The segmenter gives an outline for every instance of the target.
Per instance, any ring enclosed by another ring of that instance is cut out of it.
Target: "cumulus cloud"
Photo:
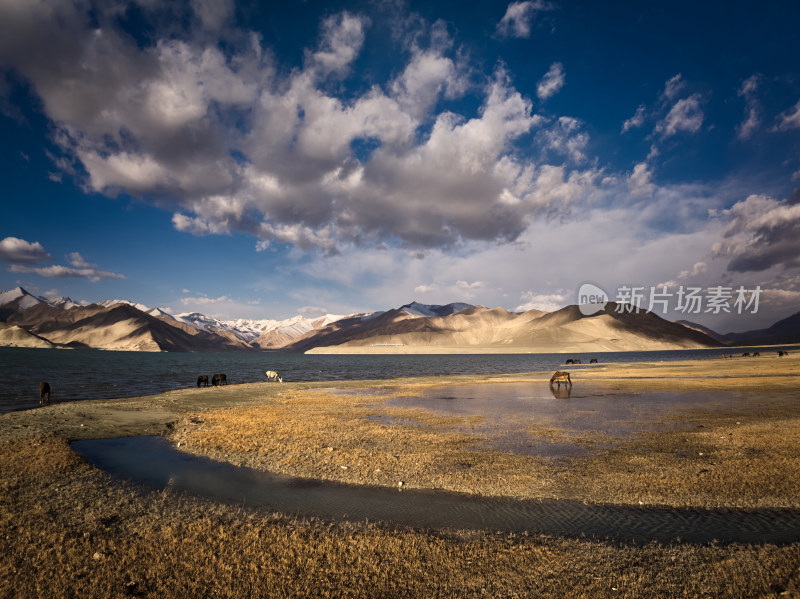
[[[645,197],[652,196],[655,186],[652,181],[652,173],[646,162],[636,164],[628,180],[628,184],[632,197]]]
[[[722,241],[716,243],[713,248],[713,256],[729,258],[728,269],[734,272],[763,271],[775,266],[782,266],[787,268],[800,266],[800,204],[787,201],[780,201],[765,195],[753,194],[726,210],[717,212],[717,216],[729,222]]]
[[[537,95],[541,100],[545,100],[559,92],[565,83],[565,74],[562,62],[557,62],[552,64],[548,71],[539,82],[537,85]]]
[[[289,71],[277,62],[257,34],[232,28],[232,4],[190,0],[189,16],[202,27],[155,37],[151,44],[139,45],[121,29],[111,10],[88,13],[80,3],[1,5],[0,16],[11,36],[0,41],[0,63],[28,79],[52,125],[59,154],[52,158],[60,176],[75,176],[86,189],[114,196],[123,192],[145,198],[171,213],[175,229],[196,235],[242,232],[256,237],[259,251],[278,243],[335,254],[343,245],[377,246],[386,242],[408,248],[454,247],[469,241],[512,242],[539,216],[562,210],[592,190],[597,173],[565,167],[563,155],[576,165],[586,162],[587,137],[575,119],[557,117],[539,138],[542,160],[538,163],[522,156],[516,144],[546,124],[501,68],[481,82],[441,26],[429,25],[431,35],[405,41],[406,64],[388,81],[371,85],[348,96],[337,83],[351,74],[371,24],[365,17],[345,12],[331,15],[320,24],[318,41],[305,51],[303,65]],[[514,31],[549,6],[542,2],[525,2],[510,6],[507,26]],[[467,93],[478,95],[480,109],[466,114],[437,110],[441,99],[457,99]],[[556,62],[540,84],[539,97],[551,96],[564,84],[563,66]],[[224,26],[227,44],[221,44],[209,33]]]
[[[507,37],[526,38],[530,36],[531,28],[532,23],[537,13],[553,9],[551,5],[541,0],[527,0],[523,1],[513,2],[508,5],[506,13],[497,25],[496,30],[497,34],[502,37]]]
[[[44,248],[39,242],[30,242],[14,237],[6,237],[0,243],[0,260],[16,265],[34,264],[42,262],[54,261],[54,259]]]

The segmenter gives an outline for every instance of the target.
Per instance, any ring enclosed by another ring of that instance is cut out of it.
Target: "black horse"
[[[50,404],[50,398],[51,390],[50,386],[48,382],[42,381],[39,386],[40,394],[40,405],[44,405],[45,403]]]
[[[225,373],[219,373],[213,375],[211,381],[212,386],[227,385],[227,378]]]
[[[197,387],[205,386],[205,387],[209,386],[209,379],[208,375],[200,375],[197,380]]]

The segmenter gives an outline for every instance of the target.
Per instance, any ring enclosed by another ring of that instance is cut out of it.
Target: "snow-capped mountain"
[[[432,305],[424,304],[414,301],[399,308],[411,316],[416,318],[421,317],[446,316],[456,313],[469,307],[471,304],[463,303],[452,303],[445,305]]]
[[[233,333],[242,340],[260,347],[278,347],[288,341],[299,337],[345,317],[340,315],[327,314],[316,318],[310,318],[300,315],[284,320],[265,319],[261,320],[247,319],[219,320],[196,312],[173,315],[175,319],[200,330],[217,332],[222,331]]]
[[[16,288],[0,293],[0,308],[11,307],[15,308],[19,310],[24,310],[42,303],[48,303],[46,298],[35,296],[31,294],[21,287]]]
[[[134,307],[143,312],[148,312],[150,308],[140,303],[135,303],[128,300],[118,299],[107,299],[95,303],[104,307],[110,307],[119,303],[130,305]]]

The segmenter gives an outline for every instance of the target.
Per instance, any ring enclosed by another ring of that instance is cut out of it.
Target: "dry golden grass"
[[[365,524],[333,523],[286,518],[280,515],[229,507],[163,492],[143,493],[114,482],[75,457],[63,441],[47,438],[0,444],[0,596],[5,597],[461,597],[798,597],[800,544],[785,546],[620,545],[597,541],[473,533],[435,533]],[[35,463],[43,468],[28,468],[24,463]],[[43,454],[52,465],[40,464]]]
[[[595,432],[529,426],[508,418],[508,430],[523,430],[532,441],[545,441],[589,447],[610,443],[611,449],[581,457],[555,459],[521,455],[497,449],[480,429],[481,417],[461,418],[437,414],[426,410],[387,407],[384,402],[389,397],[418,395],[434,386],[464,381],[463,376],[357,385],[358,393],[346,394],[288,387],[252,408],[208,410],[184,415],[171,436],[185,450],[244,465],[297,476],[394,487],[400,480],[410,487],[443,489],[485,495],[525,498],[566,498],[592,502],[711,507],[800,507],[800,403],[767,402],[759,411],[722,412],[700,411],[680,414],[679,421],[702,422],[702,428],[675,428],[668,421],[666,430],[621,440]],[[800,398],[797,384],[800,379],[800,356],[778,359],[709,360],[702,362],[608,365],[573,371],[576,386],[590,382],[629,392],[638,390],[745,390],[775,399],[789,393]],[[540,380],[538,375],[510,376],[489,378],[492,383]]]

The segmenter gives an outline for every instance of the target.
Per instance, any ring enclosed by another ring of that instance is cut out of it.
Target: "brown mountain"
[[[440,317],[404,318],[394,310],[373,322],[350,327],[342,321],[334,331],[332,327],[304,340],[293,349],[322,353],[384,353],[501,352],[572,352],[654,350],[717,347],[720,343],[702,333],[664,319],[651,312],[617,313],[617,304],[609,303],[605,311],[589,316],[582,314],[577,306],[569,306],[551,313],[533,311],[517,314],[498,308],[471,307],[449,316]]]
[[[202,331],[163,315],[153,316],[125,303],[118,303],[108,307],[95,304],[62,310],[46,304],[40,304],[14,314],[7,319],[8,324],[18,325],[28,331],[57,345],[76,348],[141,351],[245,351],[251,349],[249,345],[231,333]]]

